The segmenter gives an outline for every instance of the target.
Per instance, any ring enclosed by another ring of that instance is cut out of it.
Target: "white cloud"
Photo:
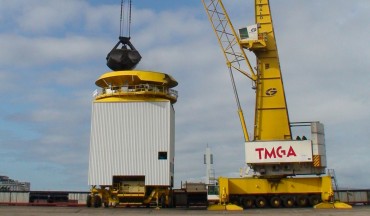
[[[89,7],[87,11],[85,13],[86,24],[86,28],[89,30],[94,30],[101,29],[108,26],[111,31],[115,30],[118,37],[119,31],[120,9],[121,8],[116,5],[106,5],[108,6],[102,5],[104,6],[94,7]]]
[[[46,33],[60,29],[64,29],[68,26],[65,25],[71,24],[79,18],[79,14],[86,8],[86,4],[82,1],[44,1],[27,1],[27,4],[24,0],[22,5],[20,3],[21,12],[16,16],[17,22],[19,26],[23,31],[35,33]]]
[[[86,62],[101,56],[100,50],[109,50],[109,43],[99,38],[93,38],[85,36],[69,36],[64,38],[42,37],[31,38],[15,35],[4,35],[0,35],[0,49],[8,51],[0,53],[0,63],[5,66],[12,67],[20,67],[46,65],[58,62],[81,64],[86,64]],[[104,62],[103,58],[102,62]]]

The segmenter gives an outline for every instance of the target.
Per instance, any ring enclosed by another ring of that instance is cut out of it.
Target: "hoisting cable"
[[[132,0],[129,0],[129,12],[128,27],[128,36],[130,39],[131,31],[131,19],[132,5]]]
[[[122,30],[123,32],[122,28],[123,16],[123,0],[121,0],[121,4],[120,19],[120,30],[119,37],[122,37]]]
[[[229,65],[228,70],[229,68],[229,73],[232,84],[233,90],[237,105],[238,110],[238,114],[241,124],[244,137],[245,141],[245,142],[249,142],[249,137],[247,129],[243,112],[241,106],[237,90],[233,74],[231,67]]]
[[[128,11],[125,11],[125,8],[124,6],[126,1],[122,0],[121,0],[121,4],[120,21],[120,32],[119,36],[122,37],[125,31],[127,34],[128,38],[130,38],[131,34],[131,24],[132,20],[131,16],[132,8],[132,0],[129,0],[128,3],[128,9],[126,9]],[[126,30],[125,28],[126,26]],[[126,12],[128,13],[125,13]]]

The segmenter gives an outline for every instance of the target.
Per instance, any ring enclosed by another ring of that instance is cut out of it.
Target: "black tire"
[[[314,206],[320,203],[321,201],[321,196],[319,195],[311,195],[309,198],[309,202],[311,206]]]
[[[253,207],[255,201],[254,198],[250,197],[245,197],[241,199],[241,203],[244,209],[248,209]]]
[[[92,205],[92,196],[90,195],[88,195],[86,201],[86,205],[87,207],[91,207]]]
[[[265,208],[267,206],[267,202],[265,198],[261,196],[262,197],[257,197],[255,201],[255,203],[256,207],[261,208]]]
[[[173,206],[171,207],[176,208],[176,198],[173,194],[172,205]]]
[[[166,206],[166,197],[163,193],[160,198],[160,202],[161,208],[165,208]]]
[[[298,206],[301,207],[306,207],[308,205],[309,201],[308,202],[308,197],[304,195],[298,195],[296,201]]]
[[[284,207],[289,208],[295,207],[294,206],[295,201],[293,196],[287,196],[283,199],[283,203]]]
[[[281,201],[280,197],[276,196],[272,196],[274,197],[271,197],[270,202],[271,207],[275,208],[279,208],[281,206],[282,200]]]
[[[97,208],[101,207],[102,205],[102,200],[100,196],[99,195],[95,195],[94,198],[94,207]]]
[[[118,206],[119,202],[119,200],[117,196],[112,196],[112,201],[111,206],[114,208]]]

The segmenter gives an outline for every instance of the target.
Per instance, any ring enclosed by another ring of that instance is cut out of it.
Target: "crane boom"
[[[258,41],[248,40],[241,40],[240,43],[243,48],[253,51],[256,56],[257,60],[256,102],[255,111],[255,121],[254,140],[290,140],[292,139],[287,105],[279,60],[278,51],[275,38],[274,30],[270,7],[269,0],[255,0],[255,22],[257,23]]]
[[[227,66],[236,70],[243,74],[252,80],[256,80],[256,75],[246,54],[244,50],[241,46],[240,41],[227,13],[222,1],[218,0],[202,0],[205,9],[214,31],[217,37],[220,46],[223,52],[226,62]],[[247,69],[244,68],[247,67]]]
[[[293,140],[292,135],[280,64],[269,0],[254,0],[255,18],[255,24],[244,27],[236,31],[221,0],[202,0],[208,16],[223,52],[229,71],[238,107],[239,118],[240,118],[245,139],[246,163],[256,172],[267,178],[301,174],[321,174],[325,172],[326,163],[326,159],[324,151],[324,141],[315,139],[314,142],[305,138],[304,140]],[[237,70],[251,79],[254,85],[255,93],[254,124],[254,137],[249,141],[248,133],[238,97],[237,90],[233,76],[232,70]],[[317,137],[317,134],[323,134],[323,126],[317,122],[311,124],[311,137]],[[254,53],[256,57],[256,66],[253,70],[245,52],[250,51]]]
[[[221,0],[202,0],[203,4],[223,52],[228,67],[232,76],[232,70],[236,70],[245,75],[253,81],[256,89],[254,132],[253,141],[270,140],[292,140],[289,118],[278,54],[269,4],[269,0],[255,0],[255,18],[256,24],[254,30],[257,36],[256,38],[248,37],[242,37],[242,28],[240,31],[240,35],[238,35]],[[254,71],[244,50],[252,51],[256,56],[256,71]],[[238,110],[239,116],[243,126],[245,121],[237,97]],[[236,87],[232,78],[233,88],[237,98]],[[247,129],[243,128],[244,136],[248,138]],[[247,28],[243,29],[248,31]]]
[[[238,71],[249,78],[254,81],[256,80],[256,75],[246,54],[243,48],[241,47],[239,39],[232,24],[224,6],[222,1],[214,0],[202,0],[205,9],[214,31],[217,37],[219,44],[222,49],[227,65],[229,69],[229,73],[238,109],[238,115],[240,120],[245,141],[247,142],[250,141],[248,132],[245,121],[244,115],[241,107],[237,90],[234,79],[233,73],[233,69]],[[245,70],[245,67],[247,67],[249,71]]]

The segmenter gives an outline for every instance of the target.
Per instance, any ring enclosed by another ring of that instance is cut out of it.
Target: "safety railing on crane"
[[[102,88],[100,91],[96,90],[94,91],[93,96],[96,100],[103,97],[114,96],[122,96],[139,95],[146,94],[162,96],[171,98],[172,99],[177,100],[178,96],[178,91],[171,89],[166,86],[151,84],[137,84],[139,85],[134,85],[114,86],[106,88]]]

